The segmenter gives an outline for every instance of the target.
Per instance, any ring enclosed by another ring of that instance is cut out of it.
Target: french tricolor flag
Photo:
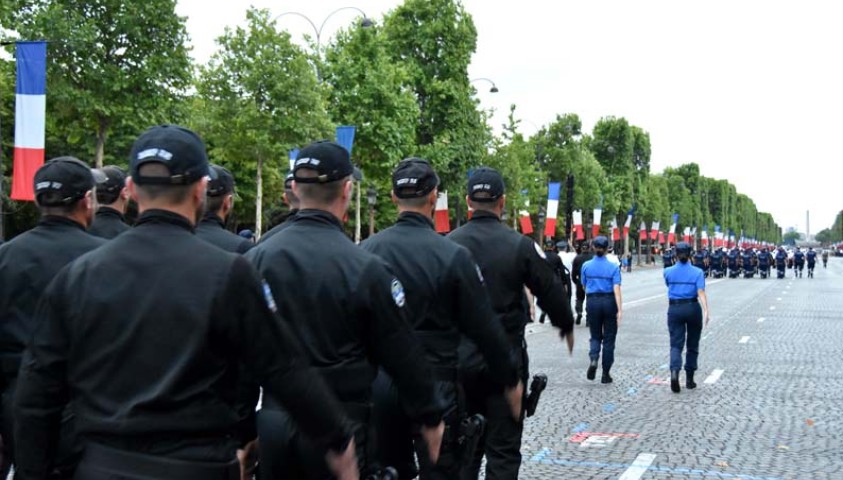
[[[434,221],[435,219],[435,228],[437,233],[448,233],[450,230],[450,225],[448,205],[448,199],[447,192],[439,192],[435,208]]]
[[[602,208],[598,207],[593,210],[592,225],[592,237],[597,237],[600,233],[601,222],[602,216]]]
[[[667,242],[672,244],[675,243],[675,233],[679,216],[678,214],[673,214],[673,216],[672,223],[668,232]]]
[[[611,222],[611,236],[613,241],[619,241],[620,239],[620,231],[618,227],[616,219],[613,218]]]
[[[658,221],[653,221],[651,224],[651,229],[650,236],[651,240],[656,240],[659,238],[660,228],[660,222]],[[662,243],[664,242],[660,242],[658,243]]]
[[[647,233],[646,226],[645,222],[642,221],[640,224],[639,233],[639,241],[643,241],[647,240]]]
[[[546,218],[544,235],[547,237],[554,237],[556,232],[560,187],[560,182],[550,182],[548,185],[548,199],[546,211]]]
[[[16,42],[16,76],[15,136],[11,199],[34,201],[34,175],[44,162],[45,150],[46,81],[46,42]]]
[[[636,209],[635,205],[628,211],[626,220],[623,227],[623,238],[626,239],[629,237],[629,233],[633,216]]]
[[[573,218],[574,230],[576,234],[576,240],[584,240],[585,236],[583,228],[582,211],[580,210],[576,210],[572,212]]]

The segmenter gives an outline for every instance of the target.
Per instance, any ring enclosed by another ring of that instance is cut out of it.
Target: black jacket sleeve
[[[293,335],[275,314],[275,303],[268,285],[261,280],[245,258],[239,257],[233,264],[228,286],[231,295],[226,295],[226,304],[233,305],[236,311],[231,315],[223,333],[229,336],[233,345],[240,350],[245,364],[267,391],[282,404],[296,421],[301,430],[323,447],[338,450],[344,447],[351,438],[350,424],[343,414],[343,409],[319,374],[307,365]]]
[[[61,273],[48,287],[37,306],[34,318],[35,326],[32,338],[23,358],[14,401],[15,423],[14,433],[16,445],[16,479],[46,479],[55,456],[58,444],[62,411],[69,399],[66,375],[66,368],[69,351],[69,344],[63,312],[68,310],[63,307],[59,293]]]
[[[517,353],[510,347],[501,323],[496,321],[487,290],[480,270],[467,250],[460,249],[454,259],[453,272],[453,287],[456,294],[458,327],[463,334],[475,343],[482,353],[489,367],[490,377],[497,379],[505,386],[512,387],[516,385],[519,379],[519,372],[517,368]]]
[[[531,240],[524,238],[519,246],[519,254],[523,260],[526,273],[526,285],[537,299],[539,307],[548,314],[552,325],[559,328],[562,335],[572,332],[574,324],[571,306],[564,292],[561,282],[547,261],[541,256],[535,245]]]
[[[371,340],[371,347],[375,353],[378,362],[395,381],[407,412],[413,418],[427,426],[437,425],[442,419],[446,405],[436,389],[432,370],[425,357],[422,345],[413,332],[407,317],[403,287],[394,275],[383,264],[371,263],[360,280],[366,283],[361,290],[369,296],[360,305],[360,318],[370,319],[368,336]]]

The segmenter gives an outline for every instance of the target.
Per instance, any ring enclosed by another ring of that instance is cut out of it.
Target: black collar
[[[208,225],[214,226],[218,226],[223,229],[225,228],[225,223],[222,218],[217,215],[213,213],[207,213],[203,219],[202,219],[201,223]]]
[[[310,209],[302,209],[297,212],[295,217],[290,220],[297,223],[300,222],[313,222],[333,227],[342,232],[343,228],[341,221],[332,214],[324,210]]]
[[[472,215],[471,221],[477,220],[484,221],[489,221],[493,220],[499,222],[500,222],[500,218],[495,213],[483,210],[476,210]]]
[[[402,212],[397,220],[396,225],[404,225],[412,227],[419,227],[432,229],[436,228],[430,218],[416,212]]]
[[[101,206],[97,211],[96,216],[107,216],[116,217],[123,221],[124,221],[124,215],[117,210],[111,207],[105,206]]]
[[[146,224],[168,224],[183,228],[191,232],[194,232],[194,227],[186,217],[171,211],[158,209],[151,209],[142,213],[138,219],[136,227],[142,226]]]
[[[86,230],[84,226],[78,222],[72,219],[66,217],[53,215],[46,215],[41,218],[38,223],[39,226],[53,227],[60,226],[66,226],[75,227],[80,229],[84,231]]]

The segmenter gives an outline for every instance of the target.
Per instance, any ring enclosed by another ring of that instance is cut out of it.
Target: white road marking
[[[771,306],[770,309],[771,310],[775,310],[776,308],[775,306]]]
[[[638,480],[645,474],[656,458],[656,454],[646,453],[641,453],[636,458],[631,465],[621,476],[618,480]]]
[[[765,319],[764,317],[760,317],[757,321],[758,323],[762,323],[766,320]]]
[[[718,381],[721,376],[724,372],[724,370],[720,369],[716,369],[705,379],[704,383],[707,384],[713,384],[717,381]]]
[[[780,301],[783,299],[781,297],[776,297],[778,298],[775,300]]]
[[[740,340],[739,339],[739,344],[747,344],[750,338],[750,336],[742,336]]]

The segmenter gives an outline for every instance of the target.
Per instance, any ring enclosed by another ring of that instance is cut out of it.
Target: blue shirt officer
[[[700,337],[703,326],[709,324],[709,311],[705,289],[705,280],[702,270],[689,264],[688,260],[691,254],[691,245],[681,241],[676,248],[678,263],[663,272],[668,291],[669,304],[668,313],[668,326],[670,338],[670,354],[671,388],[674,393],[680,392],[679,373],[682,367],[682,349],[687,347],[685,366],[687,388],[691,389],[695,388],[694,373],[697,369]]]
[[[795,251],[793,256],[794,264],[794,271],[795,277],[800,278],[802,277],[802,272],[804,268],[805,254],[797,247]]]
[[[779,247],[775,256],[775,262],[777,270],[777,278],[781,279],[785,278],[785,271],[787,260],[787,254],[783,248]]]
[[[610,370],[614,361],[614,353],[617,330],[622,318],[621,275],[619,266],[608,261],[605,256],[609,243],[606,236],[598,236],[592,242],[595,254],[594,258],[583,265],[581,273],[581,281],[584,286],[587,300],[586,307],[587,315],[591,337],[589,355],[591,360],[587,372],[588,380],[594,380],[602,345],[603,357],[603,371],[601,383],[611,383]]]
[[[813,278],[813,271],[814,271],[817,254],[810,246],[808,252],[806,252],[805,257],[807,262],[808,274],[808,278]]]

